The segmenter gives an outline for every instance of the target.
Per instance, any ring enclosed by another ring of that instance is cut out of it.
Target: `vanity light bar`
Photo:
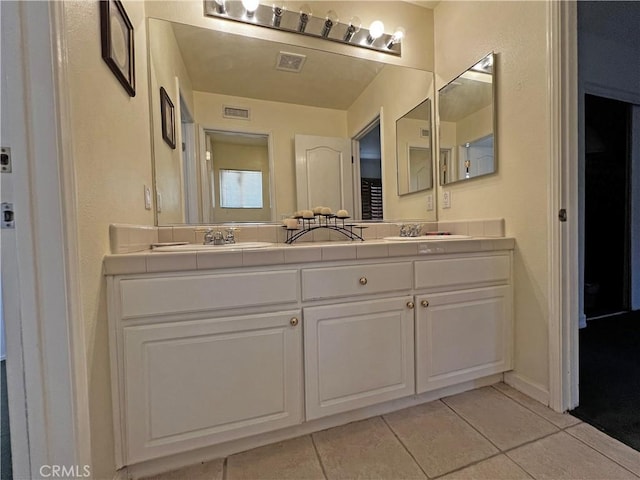
[[[398,29],[394,35],[373,31],[373,36],[369,29],[359,27],[355,20],[359,21],[356,17],[347,23],[341,23],[337,20],[337,14],[332,11],[320,14],[314,14],[307,4],[302,5],[299,11],[290,11],[277,4],[273,6],[260,4],[252,11],[247,10],[243,4],[248,3],[235,0],[204,0],[204,12],[205,16],[225,19],[313,37],[372,50],[383,53],[401,56],[401,41],[404,34],[404,29]],[[379,28],[377,23],[374,29]]]

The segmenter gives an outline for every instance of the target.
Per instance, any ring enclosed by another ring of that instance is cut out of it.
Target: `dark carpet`
[[[620,315],[587,321],[589,326],[580,330],[579,337],[580,352],[579,371],[579,385],[580,405],[570,413],[640,452],[640,310]]]
[[[9,422],[8,407],[8,401],[6,383],[6,361],[2,360],[0,368],[0,406],[1,428],[1,435],[0,442],[1,450],[0,479],[5,480],[12,480],[12,459],[11,455]]]

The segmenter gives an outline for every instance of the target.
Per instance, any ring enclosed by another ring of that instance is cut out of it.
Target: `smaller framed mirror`
[[[495,74],[494,53],[490,53],[466,71],[438,91],[438,105],[440,141],[439,164],[439,184],[443,185],[475,178],[497,172],[497,158],[495,146],[496,117],[495,112]]]
[[[428,98],[422,102],[396,121],[396,142],[398,195],[404,195],[432,189],[434,185],[431,111],[432,100]]]

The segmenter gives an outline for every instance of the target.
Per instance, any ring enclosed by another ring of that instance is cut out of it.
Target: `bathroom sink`
[[[215,245],[190,244],[154,247],[153,252],[174,252],[197,251],[211,251],[222,250],[245,249],[249,249],[264,248],[273,246],[275,244],[268,242],[237,242],[233,244]]]
[[[431,241],[438,240],[436,241],[459,239],[468,239],[473,237],[466,235],[457,235],[454,234],[450,235],[424,235],[416,237],[407,237],[395,236],[385,237],[382,239],[389,241]]]

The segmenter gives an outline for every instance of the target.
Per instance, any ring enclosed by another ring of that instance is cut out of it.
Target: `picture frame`
[[[176,149],[175,130],[175,112],[174,105],[164,87],[160,87],[161,113],[162,135],[164,140],[172,149]]]
[[[134,28],[120,0],[100,0],[101,43],[102,51],[102,57],[116,77],[131,97],[135,97],[135,63],[134,40]]]

